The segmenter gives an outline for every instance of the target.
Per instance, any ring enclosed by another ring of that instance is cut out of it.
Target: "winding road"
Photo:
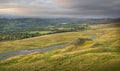
[[[61,48],[67,45],[67,43],[62,43],[64,44],[59,44],[47,47],[43,48],[36,49],[28,50],[20,50],[8,52],[0,53],[0,60],[4,60],[14,56],[23,55],[32,53],[37,52],[43,52],[57,48]]]
[[[43,48],[36,49],[28,50],[20,50],[8,52],[0,53],[0,60],[5,60],[11,57],[14,57],[15,56],[28,54],[36,52],[43,52],[51,50],[57,48],[61,48],[67,45],[67,43],[62,43],[64,44],[59,44],[47,47]],[[91,32],[84,31],[86,34],[87,32],[87,34],[92,36],[91,39],[94,40],[98,37],[97,36],[96,34],[92,34]]]
[[[82,31],[89,35],[91,35],[91,39],[93,40],[97,39],[97,35],[92,33],[85,30],[86,31]]]

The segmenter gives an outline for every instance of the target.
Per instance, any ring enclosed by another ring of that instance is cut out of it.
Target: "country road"
[[[14,56],[23,55],[32,53],[37,52],[43,52],[57,48],[61,48],[67,45],[66,43],[62,43],[64,44],[59,44],[47,47],[43,48],[36,49],[26,50],[20,50],[8,52],[0,53],[0,60],[4,60]]]
[[[46,47],[44,48],[34,49],[28,50],[30,49],[26,50],[20,50],[8,52],[0,53],[0,60],[4,60],[14,56],[23,55],[32,53],[37,52],[43,52],[57,48],[61,48],[67,45],[67,43],[62,43],[64,44],[59,44],[51,46]],[[98,37],[97,36],[96,34],[89,33],[91,32],[83,31],[89,35],[91,35],[91,39],[94,40]]]

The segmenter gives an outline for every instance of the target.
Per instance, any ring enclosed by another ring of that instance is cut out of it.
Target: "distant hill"
[[[104,24],[102,23],[106,24],[109,23],[114,22],[113,19],[108,18],[98,19],[91,19],[87,18],[89,19],[85,19],[71,18],[50,18],[52,19],[48,18],[0,18],[0,31],[11,30],[33,30],[38,29],[42,27],[42,28],[48,26],[60,26],[61,24],[64,25],[61,23],[74,24],[100,24],[98,23],[102,24],[100,23]]]

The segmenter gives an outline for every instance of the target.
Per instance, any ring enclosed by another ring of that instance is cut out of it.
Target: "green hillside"
[[[48,18],[49,19],[45,18],[46,19],[42,18],[0,18],[0,43],[1,41],[16,40],[20,40],[22,39],[34,37],[44,35],[59,33],[64,32],[71,32],[81,30],[87,29],[87,26],[83,26],[82,24],[91,24],[95,23],[93,24],[103,23],[108,24],[106,23],[114,22],[113,19],[104,19],[106,18],[100,19],[94,19],[88,18],[84,19],[70,18],[52,18],[54,19],[50,18],[52,19]]]
[[[84,31],[75,32],[71,32],[55,34],[48,35],[31,38],[21,40],[9,41],[4,42],[0,42],[0,50],[1,54],[3,52],[16,50],[27,49],[40,48],[44,48],[45,46],[49,46],[62,43],[68,43],[68,45],[62,48],[56,49],[41,53],[35,53],[24,55],[13,57],[6,60],[0,61],[0,71],[120,71],[120,49],[119,42],[120,44],[120,39],[118,31],[120,29],[119,24],[106,24],[90,25],[91,29]],[[89,34],[93,34],[97,36],[95,39],[90,39],[93,37]]]

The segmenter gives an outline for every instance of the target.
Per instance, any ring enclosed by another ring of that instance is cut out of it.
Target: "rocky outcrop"
[[[75,46],[84,44],[86,41],[91,41],[92,39],[83,38],[79,38],[70,43],[73,45],[75,45]]]

